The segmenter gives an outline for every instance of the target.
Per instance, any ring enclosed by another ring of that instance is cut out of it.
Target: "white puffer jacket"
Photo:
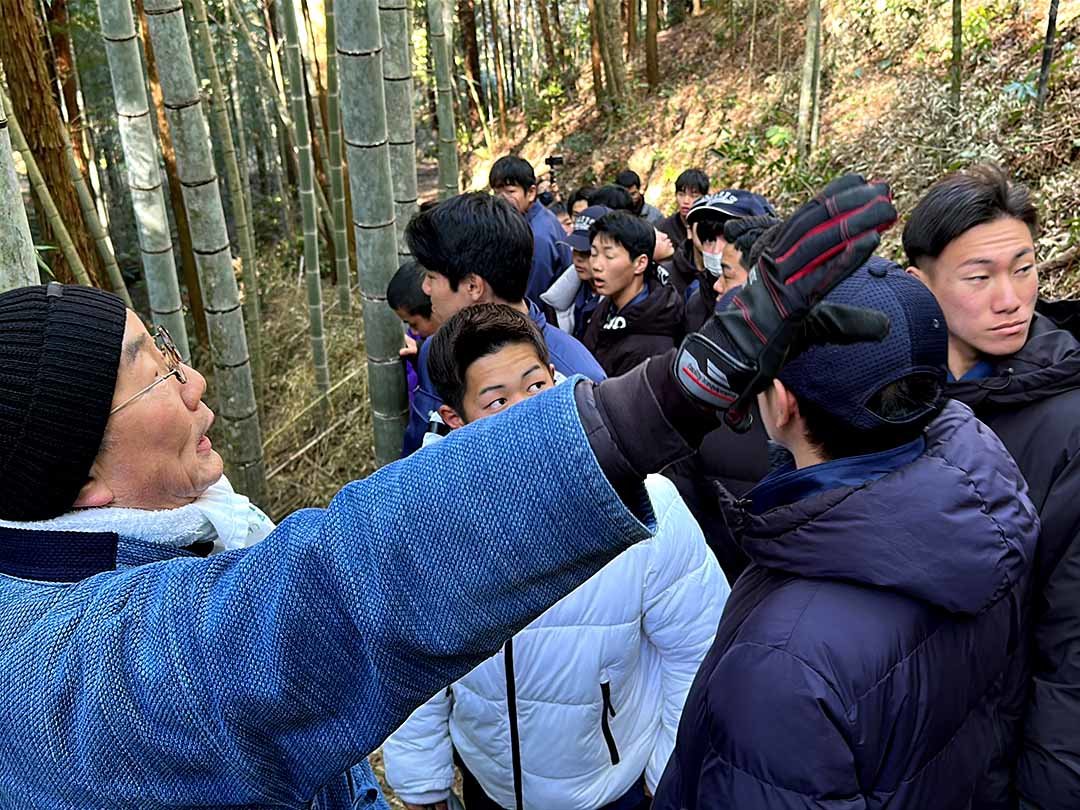
[[[593,810],[624,795],[644,772],[649,790],[654,790],[672,751],[680,715],[694,675],[713,640],[730,588],[700,529],[673,485],[665,478],[651,475],[645,482],[657,519],[657,535],[621,553],[589,581],[560,601],[512,639],[513,674],[524,808]],[[402,801],[420,805],[446,800],[452,783],[454,747],[490,797],[507,809],[515,805],[505,649],[420,707],[383,745],[387,781]]]

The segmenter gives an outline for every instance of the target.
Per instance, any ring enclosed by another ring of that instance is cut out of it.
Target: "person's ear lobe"
[[[101,478],[91,477],[82,487],[73,506],[77,508],[94,508],[107,506],[113,502],[115,497],[111,489]]]
[[[798,403],[794,395],[785,387],[781,381],[774,379],[772,383],[772,391],[771,404],[773,408],[773,423],[779,428],[787,427],[799,413]]]
[[[906,269],[906,273],[917,279],[925,285],[929,286],[927,277],[924,271],[915,266],[908,266]]]
[[[437,410],[444,423],[448,425],[452,430],[460,428],[466,425],[464,421],[453,408],[445,404],[441,404]]]
[[[643,254],[637,258],[634,263],[634,275],[643,275],[649,265],[650,257],[644,254]]]

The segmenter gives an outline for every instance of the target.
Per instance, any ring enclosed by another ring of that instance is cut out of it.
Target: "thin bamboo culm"
[[[82,216],[102,263],[113,292],[121,298],[130,309],[133,305],[110,242],[109,237],[103,226],[85,178],[76,161],[67,125],[59,129],[65,150],[65,161],[72,184],[76,191]]]
[[[13,146],[20,152],[27,170],[32,190],[44,216],[57,241],[62,254],[68,263],[77,282],[86,286],[93,286],[75,245],[54,201],[34,156],[30,149],[12,109],[11,103],[5,92],[0,91],[0,99],[4,107]]]
[[[140,45],[129,0],[98,0],[98,12],[109,66],[121,140],[151,311],[154,321],[166,327],[175,340],[182,355],[186,358],[190,355],[160,168],[160,149],[154,133]]]
[[[229,238],[210,143],[210,135],[203,109],[182,9],[172,0],[145,0],[150,38],[158,60],[161,85],[175,148],[178,172],[188,213],[209,330],[211,359],[218,402],[218,424],[226,468],[236,488],[258,503],[265,494],[265,477],[260,425],[237,283],[233,271]]]
[[[386,303],[385,291],[397,265],[394,201],[388,144],[382,61],[382,42],[377,0],[351,0],[346,9],[338,8],[336,38],[341,78],[343,128],[350,179],[364,321],[364,336],[368,362],[368,388],[371,404],[376,462],[381,466],[394,461],[400,453],[407,408],[404,371],[398,355],[403,339],[400,322]]]
[[[439,195],[441,200],[459,193],[459,175],[456,136],[456,126],[453,103],[454,89],[451,75],[452,67],[452,43],[447,34],[446,13],[443,0],[428,0],[427,7],[430,40],[433,52],[437,92],[437,112],[439,143],[438,159],[439,169]]]
[[[382,34],[384,91],[386,102],[389,149],[394,190],[397,242],[399,261],[408,258],[409,252],[404,237],[404,229],[417,210],[417,186],[415,125],[413,113],[413,89],[409,10],[408,0],[380,0],[379,5]]]
[[[219,27],[219,32],[223,30],[226,41],[226,75],[228,83],[236,143],[237,160],[240,176],[242,195],[245,205],[246,220],[249,224],[254,244],[254,222],[252,206],[252,195],[246,131],[247,127],[243,116],[243,100],[237,78],[237,67],[239,59],[237,39],[234,34],[229,4],[224,4],[224,28]],[[259,311],[261,321],[261,305]]]
[[[202,54],[202,62],[209,75],[212,94],[210,108],[225,170],[225,178],[240,250],[242,277],[244,285],[243,311],[253,376],[256,389],[261,396],[263,392],[260,297],[255,256],[254,236],[235,149],[224,87],[218,66],[208,22],[204,0],[189,0],[196,39]]]
[[[299,163],[299,188],[304,238],[304,267],[307,290],[310,334],[316,390],[319,397],[325,397],[330,385],[330,380],[323,326],[322,299],[319,260],[319,235],[317,230],[314,169],[299,40],[299,32],[295,0],[283,0],[281,7],[285,40],[285,60],[289,79],[292,119],[295,124]]]
[[[337,55],[334,45],[336,34],[335,0],[325,0],[325,15],[327,50],[327,93],[328,143],[332,205],[334,254],[339,306],[342,313],[351,311],[351,271],[347,229],[348,225],[344,183],[344,173],[340,111],[339,73]]]
[[[4,105],[0,103],[0,292],[19,287],[38,284],[39,280],[36,255],[25,209],[21,187],[15,168],[11,139]]]

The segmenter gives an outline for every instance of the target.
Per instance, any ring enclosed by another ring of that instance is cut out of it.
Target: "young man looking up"
[[[580,340],[600,300],[592,285],[593,278],[591,253],[590,228],[595,221],[611,211],[606,206],[598,205],[586,208],[575,218],[573,230],[564,242],[571,248],[573,263],[540,298],[554,312],[559,328]]]
[[[944,318],[931,293],[891,262],[875,258],[825,296],[824,304],[844,319],[856,308],[887,314],[891,329],[881,342],[813,347],[789,363],[758,399],[762,419],[771,437],[791,451],[795,462],[770,474],[742,501],[729,500],[727,514],[752,562],[735,585],[713,646],[690,689],[673,756],[656,794],[654,809],[932,808],[939,810],[1009,807],[1010,748],[1023,704],[1028,574],[1039,523],[1018,470],[999,440],[963,405],[944,399],[947,338]],[[703,334],[719,321],[743,318],[737,307],[719,314]]]
[[[664,353],[677,345],[683,335],[683,303],[675,289],[659,282],[651,257],[655,246],[653,228],[640,218],[626,211],[615,211],[596,220],[590,228],[593,287],[598,294],[607,298],[597,307],[582,341],[610,376],[622,374],[649,357]]]
[[[388,782],[408,809],[435,806],[448,798],[453,779],[454,751],[463,763],[464,799],[469,810],[498,810],[505,807],[645,810],[670,755],[687,689],[714,636],[729,589],[694,520],[667,479],[650,475],[645,483],[657,524],[656,536],[618,556],[598,574],[507,642],[501,655],[494,656],[417,710],[382,747]],[[523,314],[503,305],[483,304],[461,310],[433,339],[431,369],[446,423],[456,429],[504,411],[555,385],[546,349],[534,325]]]
[[[658,227],[665,217],[660,210],[647,203],[644,198],[640,176],[634,171],[627,169],[619,173],[615,179],[615,184],[624,188],[630,195],[633,205],[632,212],[643,218],[654,227]]]
[[[676,252],[689,235],[686,219],[692,205],[709,191],[709,177],[700,169],[687,169],[677,177],[675,183],[677,208],[672,214],[660,222],[656,227],[668,236]]]
[[[529,225],[518,211],[500,197],[474,192],[447,199],[433,209],[416,215],[406,228],[406,240],[413,255],[426,273],[424,287],[432,302],[433,315],[443,322],[464,307],[483,302],[505,303],[530,316],[544,337],[557,372],[568,377],[579,372],[598,382],[606,376],[599,364],[579,342],[548,322],[539,307],[524,297],[534,248]],[[430,381],[427,369],[428,341],[420,349],[418,367],[419,383],[412,405],[404,445],[406,455],[419,447],[430,422],[441,402]]]
[[[566,236],[557,218],[537,200],[537,181],[532,166],[526,161],[511,154],[498,159],[493,165],[489,174],[489,184],[493,192],[506,200],[526,219],[533,236],[533,250],[526,294],[530,300],[537,300],[553,281],[571,262],[569,251],[560,243]]]
[[[1024,807],[1063,810],[1080,807],[1080,584],[1080,343],[1053,319],[1077,311],[1071,301],[1054,304],[1044,316],[1037,311],[1038,282],[1033,236],[1038,225],[1037,212],[1027,188],[1011,181],[1002,169],[984,165],[940,179],[914,208],[902,239],[912,273],[926,284],[940,303],[949,329],[949,395],[969,405],[1000,438],[1019,464],[1041,518],[1041,533],[1034,560],[1033,593],[1035,654],[1032,663],[1034,679],[1019,754],[1017,788]]]

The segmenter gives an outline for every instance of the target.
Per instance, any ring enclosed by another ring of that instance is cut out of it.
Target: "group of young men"
[[[1080,345],[1069,329],[1078,323],[1071,302],[1039,303],[1034,241],[1039,221],[1029,192],[996,167],[978,166],[942,179],[923,196],[903,228],[908,268],[874,256],[829,294],[825,331],[868,308],[889,316],[885,338],[814,347],[790,362],[750,407],[749,430],[707,427],[697,450],[645,482],[660,518],[651,552],[634,547],[508,642],[503,651],[419,709],[384,745],[388,782],[409,807],[440,808],[449,797],[455,761],[465,777],[465,807],[994,807],[1080,807],[1080,545],[1080,473]],[[742,317],[734,297],[774,242],[783,221],[765,197],[737,188],[713,193],[703,172],[687,169],[676,181],[678,208],[666,219],[644,210],[639,177],[624,171],[610,188],[575,190],[566,206],[573,217],[560,237],[535,209],[521,227],[536,181],[525,161],[507,156],[492,169],[492,192],[451,198],[413,220],[407,234],[419,267],[411,270],[444,325],[421,347],[414,429],[433,421],[441,434],[512,406],[574,375],[611,378],[666,355],[717,317]],[[678,585],[680,607],[655,618],[656,577]],[[545,267],[539,301],[521,292],[539,260]],[[684,564],[699,572],[705,558],[724,575],[686,578]],[[641,673],[643,649],[656,656],[658,679]],[[698,678],[663,678],[671,658]],[[674,247],[666,256],[655,252],[660,231]],[[641,578],[641,559],[652,554],[654,571]],[[719,631],[700,638],[722,609]]]
[[[613,184],[586,196],[571,235],[535,203],[535,182],[513,158],[492,168],[494,192],[457,195],[418,214],[405,229],[414,264],[403,267],[387,298],[417,336],[412,424],[403,459],[342,489],[324,509],[304,509],[276,525],[227,484],[211,440],[204,379],[180,357],[164,329],[149,329],[111,293],[55,283],[0,293],[0,673],[7,688],[0,718],[0,795],[5,806],[42,808],[373,807],[384,804],[365,757],[382,744],[389,785],[409,807],[450,807],[457,764],[467,807],[540,808],[1072,808],[1080,805],[1080,571],[1078,474],[1080,355],[1070,303],[1039,304],[1034,239],[1038,219],[1028,191],[994,167],[976,167],[935,182],[903,225],[907,269],[872,254],[897,216],[887,187],[847,174],[782,219],[761,196],[735,188],[710,195],[701,175],[683,174],[674,234],[660,239],[630,190]],[[656,295],[683,309],[680,333],[627,344],[589,334],[618,331]],[[696,327],[685,320],[695,294],[705,312]],[[550,296],[565,278],[574,294]]]

